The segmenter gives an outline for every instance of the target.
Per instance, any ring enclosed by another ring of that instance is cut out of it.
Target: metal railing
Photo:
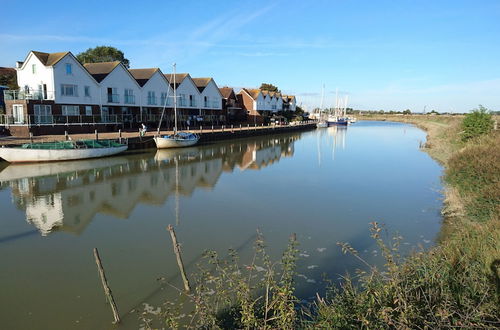
[[[135,104],[135,95],[124,95],[124,103],[127,104]]]
[[[156,105],[157,103],[157,97],[148,96],[147,100],[147,104],[150,105]]]
[[[75,115],[71,116],[57,115],[25,115],[21,117],[15,117],[11,115],[0,115],[0,125],[4,126],[20,125],[37,126],[71,125],[80,125],[103,124],[122,124],[125,119],[133,119],[133,115]],[[128,116],[130,118],[124,118]]]
[[[45,91],[47,92],[41,91],[35,91],[29,92],[23,91],[9,90],[5,90],[4,92],[3,90],[4,96],[4,100],[54,100],[55,96],[55,92],[53,91]]]
[[[107,99],[108,103],[119,103],[119,94],[107,94]]]

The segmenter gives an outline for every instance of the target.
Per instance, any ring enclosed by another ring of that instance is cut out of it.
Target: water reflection
[[[295,142],[300,135],[287,135],[268,138],[245,140],[237,140],[232,143],[173,150],[163,150],[146,154],[81,161],[43,164],[11,165],[0,171],[0,188],[10,187],[14,204],[17,208],[25,211],[26,220],[37,228],[44,237],[55,230],[81,234],[98,212],[122,219],[127,219],[138,204],[163,205],[170,196],[190,195],[198,188],[213,188],[223,172],[231,172],[235,169],[244,170],[258,170],[279,161],[283,157],[293,156]]]

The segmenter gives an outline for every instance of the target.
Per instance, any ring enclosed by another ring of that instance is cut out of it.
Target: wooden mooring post
[[[176,256],[178,266],[180,271],[184,286],[184,288],[186,292],[190,292],[191,290],[188,278],[187,277],[184,266],[181,253],[180,246],[177,241],[176,235],[173,226],[170,224],[167,228],[167,229],[170,233],[172,241],[174,252]]]
[[[104,271],[100,257],[97,248],[94,248],[93,253],[94,253],[94,257],[96,262],[100,277],[103,287],[105,295],[111,307],[113,314],[114,320],[113,324],[120,323],[120,319],[115,301],[112,294],[111,290],[107,282],[106,276]]]

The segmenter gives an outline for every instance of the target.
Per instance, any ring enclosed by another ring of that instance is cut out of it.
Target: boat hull
[[[328,127],[328,123],[326,122],[319,122],[316,124],[317,128],[324,128]]]
[[[96,158],[109,156],[121,153],[128,149],[128,145],[123,146],[102,148],[62,149],[28,149],[12,147],[4,147],[0,148],[0,158],[12,163],[44,162],[72,160]]]
[[[158,149],[176,148],[187,147],[194,145],[198,142],[199,139],[176,139],[160,137],[155,137],[154,140]]]

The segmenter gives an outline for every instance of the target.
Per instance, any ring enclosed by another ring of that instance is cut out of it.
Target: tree
[[[274,84],[262,83],[260,87],[261,90],[266,90],[272,92],[280,92],[280,91],[277,86],[272,85]]]
[[[411,114],[411,110],[409,109],[407,109],[402,112],[404,115],[410,115]]]
[[[17,76],[14,70],[14,73],[1,73],[0,76],[0,85],[2,86],[6,86],[10,89],[13,90],[17,90],[19,87],[17,83]]]
[[[489,110],[481,105],[480,104],[478,109],[473,109],[472,113],[466,114],[466,115],[462,123],[462,130],[463,128],[462,136],[462,140],[465,141],[479,136],[488,133],[492,130],[494,123],[492,119],[492,116],[489,112]]]
[[[129,60],[124,57],[124,53],[120,50],[116,48],[109,46],[96,46],[98,47],[88,49],[84,52],[78,54],[76,57],[82,64],[89,63],[109,62],[114,61],[120,61],[125,67],[129,68]]]

